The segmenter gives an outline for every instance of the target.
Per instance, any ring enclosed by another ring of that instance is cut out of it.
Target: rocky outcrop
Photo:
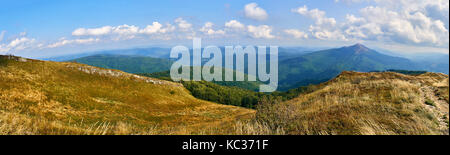
[[[142,81],[148,83],[162,85],[182,86],[181,84],[162,80],[146,77],[133,74],[127,73],[121,71],[110,69],[97,68],[97,67],[90,66],[79,64],[70,63],[66,65],[66,67],[76,69],[83,72],[90,74],[96,74],[106,76],[121,78],[127,78],[132,79],[136,81]]]

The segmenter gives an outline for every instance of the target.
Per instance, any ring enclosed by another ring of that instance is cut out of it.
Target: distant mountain
[[[122,70],[129,73],[151,73],[164,71],[169,70],[173,62],[173,61],[167,59],[147,57],[145,56],[139,56],[117,55],[95,55],[69,60],[72,62],[76,62],[93,66],[105,68],[109,69],[113,69]]]
[[[383,49],[379,49],[381,50],[376,50],[384,54],[392,56],[393,56],[406,58],[416,63],[420,70],[425,70],[431,72],[438,72],[442,73],[449,74],[449,54],[440,53],[432,52],[410,53],[406,52],[398,53],[393,52]]]
[[[424,67],[423,68],[423,70],[426,70],[432,72],[439,72],[447,74],[449,74],[449,55],[441,54],[434,54],[435,57],[431,57],[428,59],[420,59],[413,61],[420,66]]]
[[[168,59],[170,54],[170,48],[161,48],[154,47],[150,48],[139,48],[127,49],[109,50],[90,52],[75,54],[46,58],[42,58],[43,60],[58,61],[66,61],[79,58],[96,55],[119,55],[140,56],[145,56],[157,58],[164,58]]]
[[[356,45],[339,48],[324,50],[306,54],[293,58],[282,60],[279,63],[279,90],[285,90],[301,86],[320,83],[328,80],[336,76],[343,71],[355,71],[366,72],[376,70],[399,69],[413,70],[419,68],[415,63],[407,59],[398,57],[394,57],[382,54],[361,44],[354,44]]]
[[[343,71],[358,71],[362,72],[377,71],[382,71],[390,69],[405,70],[422,70],[432,72],[439,72],[448,74],[448,56],[433,56],[433,59],[424,58],[424,60],[413,60],[384,54],[369,48],[361,44],[354,44],[356,45],[346,47],[315,51],[311,49],[297,47],[297,48],[292,47],[288,48],[284,47],[279,47],[279,85],[278,90],[284,91],[301,86],[306,86],[310,84],[316,84],[327,81]],[[107,68],[117,69],[132,73],[152,73],[170,70],[170,65],[173,59],[169,59],[170,48],[134,48],[136,49],[115,50],[103,51],[53,58],[47,60],[62,61],[74,60],[81,63]],[[248,89],[255,90],[254,84],[242,87],[242,85],[234,83],[230,85]],[[215,84],[226,85],[230,83],[224,82]],[[226,50],[221,46],[222,56]],[[209,59],[202,59],[203,64]],[[152,58],[139,58],[137,57],[154,57]],[[244,64],[248,64],[246,59]],[[114,55],[122,55],[120,56],[112,56]],[[143,62],[145,61],[153,61],[151,62]]]
[[[169,59],[170,57],[170,53],[171,49],[169,48],[161,48],[154,47],[150,48],[139,48],[127,49],[111,50],[107,50],[91,52],[86,52],[82,53],[74,54],[59,56],[45,58],[41,58],[42,60],[57,61],[66,61],[79,58],[96,55],[122,55],[141,56],[145,56],[157,58],[162,58]],[[313,48],[309,48],[293,47],[286,48],[280,47],[279,50],[279,59],[281,60],[286,58],[290,58],[298,56],[315,51]],[[220,47],[221,51],[223,56],[225,52],[225,47]],[[190,51],[192,56],[192,48]]]
[[[158,78],[166,80],[171,80],[169,71],[173,61],[168,59],[147,57],[145,56],[139,56],[117,55],[94,55],[71,60],[69,62],[75,62],[88,65],[110,69],[115,69],[124,71],[130,73],[141,73],[141,75]],[[250,90],[255,91],[259,91],[259,85],[264,84],[258,81],[228,81],[230,82],[222,81],[214,81],[215,84],[226,86],[232,86]],[[250,75],[244,74],[245,80]],[[223,72],[223,80],[225,75],[225,72]],[[192,68],[191,70],[191,76],[192,74]]]

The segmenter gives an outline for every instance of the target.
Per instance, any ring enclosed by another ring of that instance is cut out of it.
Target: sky
[[[201,38],[203,46],[212,45],[220,46],[229,45],[264,45],[297,47],[337,47],[360,43],[372,48],[378,48],[400,53],[422,53],[426,52],[449,53],[449,0],[292,0],[285,0],[281,1],[267,0],[254,1],[244,0],[166,0],[162,1],[134,0],[28,0],[21,1],[13,0],[0,0],[0,54],[11,54],[36,58],[62,55],[108,49],[147,47],[165,47],[169,48],[177,45],[192,46],[192,38],[196,37]]]

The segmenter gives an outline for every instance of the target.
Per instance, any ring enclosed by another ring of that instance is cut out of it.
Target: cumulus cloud
[[[151,25],[149,25],[143,29],[142,29],[138,32],[142,33],[147,34],[164,33],[166,33],[174,31],[176,29],[175,26],[174,26],[170,24],[166,24],[166,25],[164,28],[160,23],[156,22],[152,22],[154,23]]]
[[[139,32],[139,27],[132,25],[128,25],[124,24],[126,25],[122,25],[115,27],[114,26],[111,32],[114,33],[121,35],[131,35],[135,34]],[[152,23],[155,24],[155,23],[156,22]]]
[[[223,30],[214,30],[213,28],[214,24],[211,22],[206,22],[202,28],[201,27],[200,31],[208,35],[224,35],[225,33],[225,31]]]
[[[436,45],[440,46],[448,44],[449,33],[443,21],[434,19],[428,16],[423,12],[417,11],[410,12],[406,10],[398,11],[390,10],[384,7],[373,6],[369,6],[360,10],[361,17],[358,19],[364,19],[357,24],[352,23],[353,20],[348,20],[347,26],[345,30],[347,32],[357,32],[364,35],[356,35],[356,37],[367,39],[387,40],[402,43],[413,44]]]
[[[164,27],[161,23],[158,22],[154,22],[150,25],[145,26],[147,27],[142,28],[133,25],[129,25],[109,26],[105,26],[98,28],[89,28],[91,29],[83,28],[79,28],[73,31],[72,35],[76,37],[83,37],[87,36],[96,37],[100,37],[104,38],[108,37],[112,40],[118,41],[119,40],[127,40],[136,38],[137,36],[150,35],[160,35],[172,32],[176,29],[175,26],[174,26],[170,24],[166,24]],[[165,36],[151,36],[154,38],[163,38],[167,39],[169,37]]]
[[[449,40],[448,15],[448,0],[427,1],[423,0],[400,0],[395,2],[388,0],[372,0],[379,6],[368,6],[360,9],[358,15],[348,14],[345,19],[339,23],[334,18],[326,17],[326,12],[316,9],[310,9],[306,6],[293,9],[291,11],[314,20],[314,24],[310,25],[308,30],[313,38],[328,40],[367,40],[387,42],[393,42],[402,44],[436,46],[441,46],[448,47]],[[350,0],[345,2],[350,3],[360,2],[369,0],[354,1]]]
[[[310,26],[309,29],[309,33],[310,31],[312,37],[319,39],[326,40],[348,40],[342,33],[340,29],[338,29],[336,25],[337,23],[335,19],[334,18],[330,18],[326,16],[326,12],[318,9],[314,9],[310,10],[307,6],[302,6],[304,7],[300,7],[290,10],[293,12],[312,19],[313,20],[315,24]]]
[[[231,20],[225,23],[225,27],[233,29],[240,30],[245,29],[245,25],[236,20]]]
[[[180,30],[185,31],[187,31],[191,29],[192,28],[192,24],[183,19],[184,18],[178,17],[180,18],[175,19],[175,23],[177,23],[177,24],[180,29]]]
[[[331,26],[335,26],[336,22],[337,21],[333,18],[330,18],[326,17],[326,13],[325,12],[318,9],[316,9],[308,10],[307,6],[303,6],[296,9],[293,9],[292,12],[294,12],[304,16],[309,17],[313,19],[317,25],[324,25]]]
[[[35,39],[26,37],[25,36],[21,36],[12,40],[8,43],[6,43],[0,44],[0,53],[4,54],[10,52],[18,51],[30,48],[34,46],[35,44]]]
[[[46,47],[50,48],[54,48],[67,45],[74,44],[87,44],[97,42],[101,40],[98,38],[93,39],[95,38],[80,39],[76,39],[68,40],[63,38],[59,41],[51,44]]]
[[[262,25],[258,26],[248,25],[247,27],[247,31],[248,31],[251,37],[259,39],[260,38],[267,39],[271,39],[276,37],[271,34],[272,32],[272,27],[271,27],[267,25]]]
[[[285,33],[294,37],[295,38],[300,39],[304,39],[308,38],[308,34],[302,31],[295,29],[287,29],[283,31],[285,32]]]
[[[346,17],[347,22],[349,22],[351,24],[360,24],[366,21],[365,20],[364,18],[355,17],[353,14],[347,14]]]
[[[170,32],[174,30],[174,26],[167,24],[166,27],[162,27],[164,26],[158,22],[153,22],[152,25],[148,25],[144,28],[140,28],[136,26],[132,25],[128,25],[112,26],[105,26],[98,28],[93,28],[89,29],[83,28],[79,28],[73,31],[72,34],[74,36],[95,36],[116,35],[129,35],[131,36],[139,34],[146,34],[165,33]]]
[[[266,11],[260,7],[259,7],[257,3],[250,3],[246,5],[245,4],[244,10],[245,16],[248,18],[261,21],[266,20],[268,17],[268,15]]]
[[[73,31],[72,34],[72,35],[77,36],[86,36],[88,35],[97,36],[109,34],[112,32],[113,27],[109,26],[104,26],[104,27],[88,29],[84,28],[79,28]]]

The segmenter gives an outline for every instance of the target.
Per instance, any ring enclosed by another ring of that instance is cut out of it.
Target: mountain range
[[[255,135],[270,134],[325,135],[448,135],[449,86],[448,75],[440,73],[418,72],[404,72],[405,74],[390,72],[372,72],[368,73],[345,71],[324,83],[309,86],[286,100],[282,100],[278,93],[268,94],[252,94],[248,91],[203,82],[183,84],[133,74],[111,69],[107,69],[71,62],[58,62],[35,60],[12,56],[0,56],[0,134],[26,134],[39,135],[80,134],[84,135],[153,134],[165,135],[172,134],[222,134]],[[252,109],[239,107],[249,105],[241,104],[235,106],[217,104],[221,102],[234,104],[236,99],[241,99],[243,103],[254,103],[253,99],[257,100]],[[216,103],[204,100],[216,100]]]
[[[343,71],[358,71],[362,72],[377,71],[382,71],[391,69],[402,70],[419,70],[448,73],[448,57],[442,57],[441,60],[432,62],[424,61],[413,61],[409,59],[400,57],[386,55],[369,48],[361,44],[354,44],[356,45],[317,51],[308,51],[308,49],[296,48],[279,48],[279,82],[278,91],[285,91],[299,87],[328,81]],[[148,49],[114,50],[97,52],[93,55],[67,60],[95,66],[121,70],[131,73],[145,73],[166,72],[158,75],[159,76],[163,75],[168,77],[168,71],[173,60],[168,58],[169,49],[159,48],[150,48]],[[249,84],[245,82],[241,82],[241,84],[233,84],[233,86],[254,90],[258,88],[252,86],[255,84]],[[226,85],[226,81],[218,84]],[[63,58],[53,58],[60,61]]]
[[[97,55],[88,56],[70,60],[70,61],[104,68],[122,70],[131,73],[149,73],[160,72],[169,70],[173,62],[172,60],[161,58],[156,58],[143,56],[131,55],[127,55],[99,54]]]
[[[328,80],[336,76],[343,71],[356,71],[365,72],[379,70],[395,69],[416,70],[423,69],[413,62],[407,59],[398,57],[394,57],[382,54],[374,50],[368,48],[361,44],[354,44],[356,45],[346,47],[324,50],[305,54],[297,57],[281,60],[279,63],[279,77],[280,81],[279,88],[281,90],[285,90],[310,84],[317,84]]]

